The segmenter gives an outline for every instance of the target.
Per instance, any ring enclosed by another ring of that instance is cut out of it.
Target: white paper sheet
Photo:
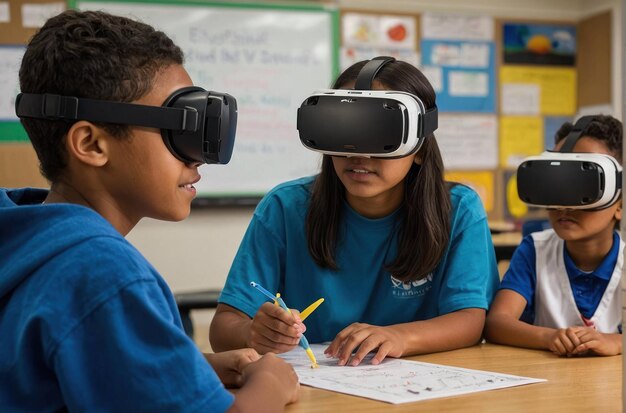
[[[53,3],[27,3],[23,4],[21,9],[22,13],[22,25],[26,28],[40,28],[50,18],[62,12],[67,8],[64,2],[55,2]]]
[[[492,17],[486,16],[473,16],[449,14],[429,13],[425,13],[422,17],[422,38],[426,39],[471,40],[494,40],[494,21]]]
[[[489,93],[489,77],[487,73],[483,72],[476,72],[456,70],[448,72],[448,92],[450,96],[461,97],[486,97]]]
[[[378,366],[369,365],[369,356],[357,367],[337,366],[337,360],[325,358],[323,351],[326,345],[316,344],[311,346],[319,364],[319,368],[311,369],[306,353],[299,347],[288,353],[281,355],[285,360],[292,364],[302,384],[323,389],[382,401],[395,404],[439,398],[541,382],[546,380],[432,364],[399,359],[387,359]]]
[[[0,23],[6,23],[10,22],[10,12],[9,3],[4,1],[0,1]]]
[[[540,111],[540,104],[541,92],[538,84],[508,83],[503,83],[501,87],[501,110],[503,114],[510,115],[539,115]]]
[[[493,169],[498,166],[498,120],[496,115],[482,115],[441,113],[439,117],[439,128],[434,132],[441,151],[446,170],[484,170]]]

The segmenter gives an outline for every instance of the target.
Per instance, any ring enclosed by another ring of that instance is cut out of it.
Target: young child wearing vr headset
[[[548,214],[552,228],[525,237],[513,256],[500,288],[487,317],[486,338],[493,342],[517,346],[550,350],[560,356],[599,355],[616,355],[622,352],[620,285],[623,263],[624,244],[618,232],[622,209],[621,193],[622,123],[613,117],[597,115],[582,118],[574,125],[566,122],[556,134],[556,152],[549,152],[525,160],[518,169],[518,185],[520,198],[531,204],[548,207]]]
[[[185,334],[172,293],[157,271],[123,237],[144,217],[175,221],[188,217],[201,163],[226,163],[230,160],[236,124],[236,102],[231,96],[195,87],[182,65],[183,53],[165,34],[145,24],[100,12],[81,12],[70,10],[50,19],[29,42],[19,72],[21,92],[15,107],[37,153],[43,174],[51,183],[51,190],[0,188],[0,411],[215,412],[276,412],[298,397],[298,379],[290,365],[273,355],[260,356],[253,348],[204,356]],[[242,387],[234,396],[223,386]]]
[[[234,261],[211,326],[210,338],[213,349],[222,350],[251,347],[262,353],[271,352],[283,353],[295,348],[303,331],[311,343],[331,342],[325,354],[338,360],[338,365],[358,365],[371,350],[377,352],[371,362],[378,365],[385,357],[396,357],[454,349],[475,344],[481,339],[486,311],[498,286],[498,274],[487,218],[478,195],[467,186],[444,183],[442,159],[433,132],[438,125],[434,90],[421,72],[410,64],[385,57],[355,64],[341,74],[332,89],[319,91],[307,98],[298,111],[299,138],[306,147],[324,154],[319,175],[281,184],[266,195],[257,208]],[[300,310],[321,296],[326,300],[304,323],[268,301],[247,285],[253,280],[275,292],[280,292],[290,306]]]

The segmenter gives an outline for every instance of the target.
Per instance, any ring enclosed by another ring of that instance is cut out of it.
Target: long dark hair
[[[385,268],[396,278],[403,281],[412,281],[424,278],[437,266],[449,242],[451,205],[449,191],[443,177],[443,162],[434,135],[430,135],[425,140],[419,152],[422,161],[421,165],[413,164],[405,179],[405,195],[400,218],[402,222],[398,235],[399,243],[397,258]],[[317,264],[325,268],[338,269],[335,254],[342,218],[342,211],[345,198],[345,189],[334,169],[331,156],[324,155],[320,173],[312,184],[310,205],[307,213],[306,226],[309,252]],[[408,92],[419,97],[428,109],[435,106],[435,92],[425,76],[416,67],[401,61],[388,63],[379,71],[376,78],[386,89]],[[333,88],[344,87],[355,80],[361,68],[365,65],[366,61],[353,64],[338,77]]]

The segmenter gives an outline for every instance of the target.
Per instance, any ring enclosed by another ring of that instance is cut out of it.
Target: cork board
[[[611,47],[611,37],[612,25],[611,12],[607,11],[581,20],[578,24],[578,57],[577,61],[578,79],[578,97],[579,107],[612,103],[611,82]]]

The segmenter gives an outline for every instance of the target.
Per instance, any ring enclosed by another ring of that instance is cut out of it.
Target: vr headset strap
[[[559,152],[564,153],[568,153],[572,152],[575,145],[580,138],[583,133],[594,119],[594,116],[584,116],[579,119],[575,124],[572,129],[565,138],[564,143]]]
[[[372,82],[376,75],[385,64],[395,61],[396,59],[392,57],[386,56],[381,56],[374,58],[365,64],[359,73],[356,80],[354,90],[371,90],[372,86]]]
[[[437,106],[432,107],[434,108],[429,109],[424,113],[423,118],[421,136],[426,137],[432,134],[438,127],[438,111]]]
[[[36,94],[20,93],[15,100],[16,116],[52,120],[83,120],[98,122],[131,125],[188,132],[196,131],[198,127],[198,114],[196,110],[188,107],[184,108],[159,107],[120,102],[114,102],[65,96],[50,94]]]

